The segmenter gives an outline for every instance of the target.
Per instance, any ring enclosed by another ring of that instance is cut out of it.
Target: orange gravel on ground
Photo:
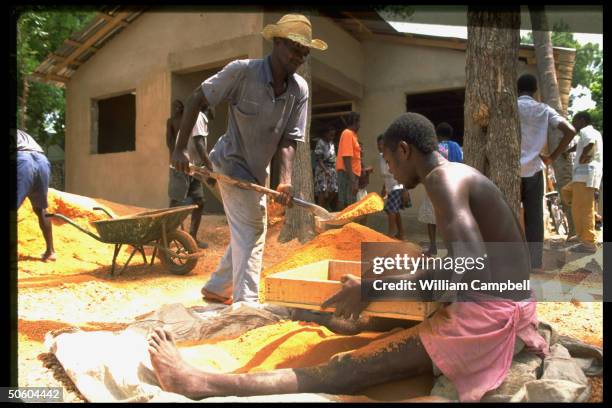
[[[357,217],[381,211],[384,209],[384,202],[380,195],[374,192],[368,194],[359,201],[348,206],[339,213],[336,217],[337,220],[341,220],[357,218]]]
[[[83,330],[120,330],[137,316],[155,309],[162,304],[181,303],[188,307],[203,304],[199,290],[219,261],[229,241],[227,222],[223,216],[206,215],[197,238],[210,243],[210,247],[195,269],[187,276],[175,276],[167,273],[157,261],[151,270],[143,266],[140,258],[122,276],[110,278],[109,273],[113,246],[102,244],[63,222],[54,221],[54,234],[59,261],[45,263],[36,258],[44,251],[44,242],[35,217],[27,200],[18,212],[18,271],[19,275],[18,318],[19,386],[63,386],[66,401],[83,401],[66,380],[43,364],[49,357],[42,341],[47,331],[77,327]],[[341,336],[313,323],[287,321],[249,331],[236,339],[181,348],[181,352],[193,357],[193,362],[222,371],[250,372],[289,367],[303,367],[327,361],[333,354],[366,346],[382,334],[376,333],[363,333],[356,336]],[[397,242],[390,238],[354,222],[324,233],[303,246],[296,241],[280,245],[276,239],[283,223],[277,222],[269,227],[264,254],[262,278],[272,273],[327,259],[360,260],[360,242]],[[553,324],[561,334],[568,334],[597,345],[602,345],[603,315],[601,303],[539,303],[538,317]],[[104,213],[91,211],[91,207],[101,204],[119,216],[147,210],[99,199],[93,199],[50,190],[50,211],[63,212],[87,229],[89,221],[107,218]],[[596,378],[590,380],[594,388],[591,401],[601,401],[603,380]],[[393,400],[395,392],[385,392],[385,400]],[[273,216],[278,209],[271,205],[268,209]]]
[[[212,367],[220,371],[238,373],[267,371],[279,368],[297,368],[317,365],[326,362],[334,355],[340,352],[349,351],[367,345],[374,339],[380,336],[380,333],[363,333],[352,336],[345,336],[336,334],[326,328],[313,323],[289,321],[284,321],[275,324],[253,329],[234,339],[217,342],[213,346],[205,344],[181,348],[181,353],[191,361],[196,360],[199,366]]]

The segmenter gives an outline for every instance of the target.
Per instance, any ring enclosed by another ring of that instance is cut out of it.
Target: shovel
[[[252,190],[262,193],[275,198],[282,194],[277,191],[273,190],[260,185],[237,179],[221,174],[213,172],[204,167],[190,165],[190,170],[191,174],[197,177],[200,181],[204,181],[207,178],[212,178],[224,183],[236,186],[243,189]],[[292,202],[297,205],[304,208],[325,221],[331,220],[335,217],[324,208],[315,204],[292,196]]]

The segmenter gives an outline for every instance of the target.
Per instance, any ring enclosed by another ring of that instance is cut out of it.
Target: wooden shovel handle
[[[275,190],[242,180],[238,180],[223,174],[213,172],[204,167],[190,166],[191,173],[203,178],[213,178],[219,181],[236,186],[240,188],[252,190],[268,195],[275,198],[281,195],[281,193]],[[294,197],[292,197],[292,202],[304,208],[326,221],[334,217],[324,208],[313,203]]]
[[[190,169],[192,172],[204,177],[213,178],[219,181],[232,185],[245,189],[253,190],[258,192],[266,194],[272,197],[278,197],[281,193],[275,190],[253,183],[248,182],[243,180],[238,180],[228,176],[210,171],[203,167],[194,166],[190,166]]]

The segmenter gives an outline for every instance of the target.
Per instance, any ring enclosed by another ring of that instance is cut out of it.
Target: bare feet
[[[201,290],[201,292],[205,301],[209,301],[222,303],[227,305],[231,305],[233,300],[232,297],[225,297],[209,291],[203,287]]]
[[[198,382],[201,387],[204,383],[201,380],[204,373],[196,369],[185,362],[179,352],[175,344],[171,333],[157,326],[149,335],[147,339],[149,352],[152,365],[156,376],[162,389],[166,391],[184,395],[189,398],[196,399],[200,399],[207,396],[206,389],[198,389]]]
[[[41,255],[41,258],[43,262],[52,261],[56,261],[56,256],[55,252],[46,252]]]

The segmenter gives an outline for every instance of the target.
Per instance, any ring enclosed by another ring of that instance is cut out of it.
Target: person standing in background
[[[563,187],[561,191],[561,198],[572,207],[572,215],[577,235],[568,239],[569,242],[579,241],[580,245],[570,249],[579,252],[594,253],[597,249],[597,236],[595,226],[595,194],[598,190],[601,182],[603,166],[602,161],[602,135],[591,124],[591,118],[587,111],[576,113],[573,119],[573,125],[578,131],[579,139],[576,146],[576,156],[573,173],[572,182]]]
[[[383,136],[382,134],[377,137],[377,145],[380,156],[379,162],[383,183],[381,194],[385,201],[384,207],[388,220],[388,236],[401,240],[404,240],[404,232],[401,217],[400,210],[404,208],[405,198],[405,193],[403,185],[397,182],[397,181],[390,172],[387,164],[383,156]]]
[[[518,101],[518,108],[521,136],[520,171],[521,181],[521,201],[524,213],[525,237],[529,247],[531,256],[531,268],[536,272],[542,272],[542,259],[544,232],[544,216],[543,211],[544,181],[543,172],[544,166],[552,164],[562,152],[564,152],[576,133],[575,128],[551,107],[534,99],[537,88],[537,81],[534,75],[524,74],[517,79]],[[541,153],[547,142],[547,135],[549,126],[558,128],[564,135],[558,146],[549,156],[542,156]]]
[[[315,170],[314,174],[315,186],[314,190],[316,198],[317,204],[321,206],[329,209],[336,198],[338,192],[338,188],[336,168],[336,158],[335,147],[333,141],[336,131],[335,126],[329,125],[325,129],[323,136],[318,140],[314,150]]]
[[[338,184],[338,210],[340,211],[356,201],[356,197],[359,187],[359,178],[361,175],[361,148],[359,144],[358,136],[357,132],[360,127],[360,115],[356,112],[351,112],[348,117],[347,122],[347,127],[341,134],[338,150],[336,165]]]
[[[453,137],[453,128],[447,123],[442,121],[436,128],[436,135],[438,139],[438,150],[447,160],[457,162],[463,162],[463,153],[461,147],[455,142],[449,139]],[[429,240],[429,247],[424,254],[428,256],[432,256],[437,255],[436,222],[432,204],[428,196],[426,196],[423,201],[419,210],[418,217],[419,221],[427,224]]]
[[[170,200],[170,207],[193,204],[197,206],[192,212],[191,217],[190,234],[200,249],[208,248],[208,244],[198,239],[197,236],[203,213],[204,202],[204,192],[202,184],[199,180],[192,176],[178,171],[174,168],[170,168],[168,189],[168,193]],[[202,166],[206,151],[206,139],[208,135],[208,117],[203,112],[199,112],[194,126],[191,133],[187,146],[190,162],[197,166]],[[172,104],[173,110],[172,116],[167,121],[166,144],[168,148],[170,157],[172,157],[179,131],[180,123],[183,114],[184,106],[180,100],[176,99]],[[206,114],[210,115],[210,110],[207,110]]]
[[[38,219],[40,228],[46,244],[46,250],[41,256],[41,261],[55,261],[56,259],[53,242],[52,223],[46,216],[46,210],[48,207],[48,202],[47,198],[50,178],[51,174],[51,165],[40,145],[34,139],[34,138],[24,131],[16,129],[17,163],[17,210],[21,207],[26,197],[31,201],[32,208]]]

